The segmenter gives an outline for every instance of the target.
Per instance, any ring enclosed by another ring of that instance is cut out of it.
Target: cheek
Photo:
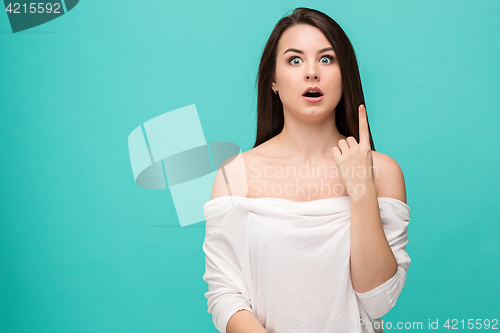
[[[332,89],[336,91],[340,90],[341,92],[342,90],[342,81],[340,76],[339,73],[334,73],[332,76],[332,80],[330,81]]]
[[[290,80],[293,75],[292,74],[290,70],[283,65],[279,70],[279,75],[281,79],[281,84],[284,85]]]
[[[297,80],[296,76],[292,75],[289,72],[283,71],[279,77],[279,88],[282,92],[286,92],[289,94],[296,94],[299,86],[297,82]]]

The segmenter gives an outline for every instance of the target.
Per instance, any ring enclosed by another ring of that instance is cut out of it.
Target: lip
[[[316,97],[309,97],[303,96],[304,99],[309,102],[313,103],[318,102],[322,100],[324,96]]]
[[[304,96],[309,90],[313,90],[317,91],[322,95],[324,95],[324,93],[317,87],[308,87],[303,93]],[[324,96],[320,96],[322,97]]]

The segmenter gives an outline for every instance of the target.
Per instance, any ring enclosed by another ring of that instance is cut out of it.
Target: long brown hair
[[[283,130],[284,122],[283,105],[278,95],[274,94],[271,88],[272,81],[275,75],[278,43],[281,36],[289,27],[299,24],[307,24],[317,28],[323,33],[334,49],[340,66],[343,91],[342,96],[336,108],[335,121],[339,133],[347,137],[352,136],[359,142],[359,123],[358,106],[363,103],[366,108],[358,66],[354,49],[342,28],[329,16],[317,10],[302,7],[298,7],[289,15],[282,18],[275,26],[264,48],[260,63],[256,82],[258,91],[257,112],[257,133],[254,148],[277,135]],[[375,150],[369,125],[368,126],[371,150]]]

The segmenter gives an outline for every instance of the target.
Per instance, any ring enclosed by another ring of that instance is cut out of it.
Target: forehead
[[[309,50],[315,52],[319,49],[332,46],[322,32],[322,31],[315,27],[305,24],[298,24],[300,25],[295,25],[289,28],[282,34],[278,43],[278,51],[281,55],[286,49],[291,47],[302,50],[306,52]]]

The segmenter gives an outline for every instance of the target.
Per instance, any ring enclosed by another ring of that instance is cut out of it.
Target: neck
[[[335,123],[335,110],[326,117],[320,120],[314,122],[295,118],[289,112],[285,113],[285,122],[282,132],[275,137],[279,144],[281,152],[283,155],[299,159],[305,161],[312,161],[318,159],[329,158],[333,158],[332,148],[337,146],[340,139],[345,139],[346,137],[339,133]]]

